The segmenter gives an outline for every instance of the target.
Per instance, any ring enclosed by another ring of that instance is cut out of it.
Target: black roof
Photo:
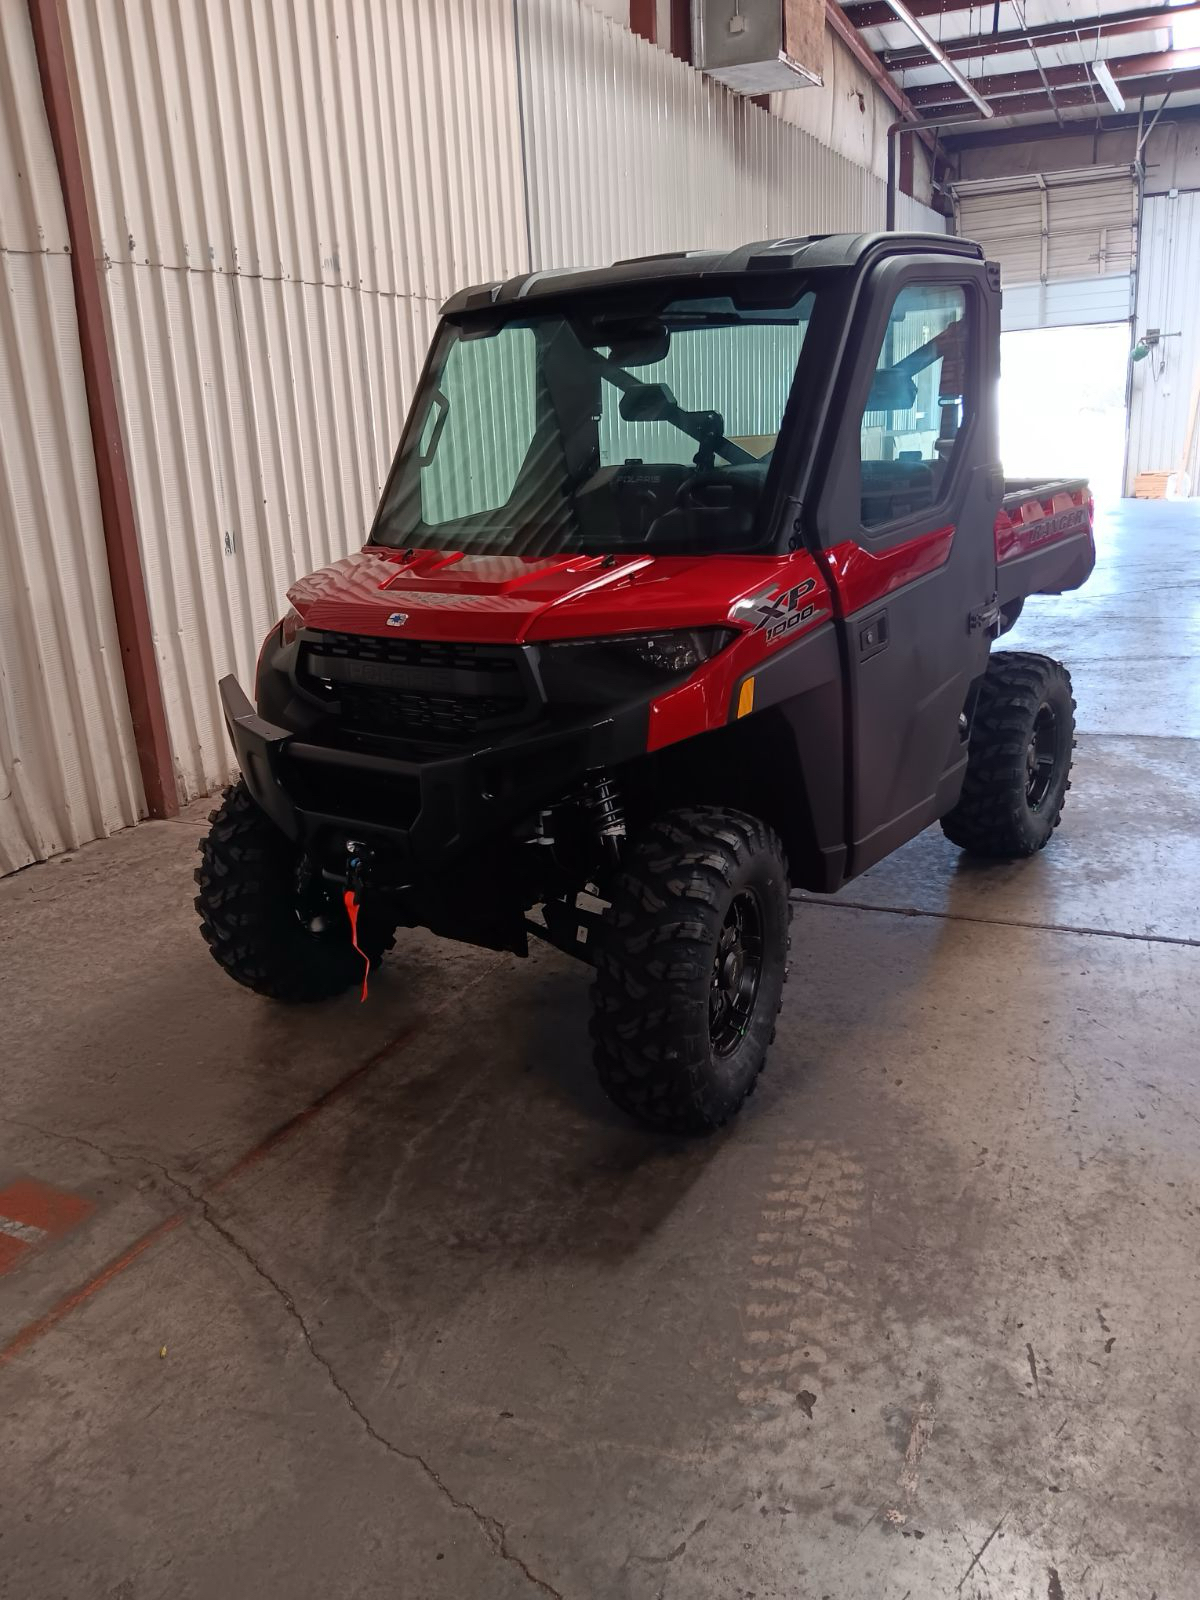
[[[970,241],[941,233],[830,234],[753,242],[727,251],[683,251],[617,261],[607,268],[549,269],[457,291],[442,307],[443,314],[454,314],[527,300],[550,299],[618,286],[675,282],[766,271],[782,272],[864,267],[880,256],[917,253],[965,256],[982,260],[982,247]]]

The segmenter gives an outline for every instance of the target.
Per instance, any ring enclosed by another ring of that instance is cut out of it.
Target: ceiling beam
[[[994,115],[988,102],[976,91],[967,74],[943,53],[938,43],[925,27],[924,23],[911,12],[904,0],[888,0],[891,8],[913,37],[932,53],[947,76],[986,119]]]
[[[1053,116],[1054,105],[1066,109],[1083,106],[1095,110],[1099,92],[1092,85],[1054,89],[1053,102],[1043,89],[999,97],[994,100],[997,116],[1004,117],[1040,112]],[[1200,69],[1166,74],[1120,79],[1130,98],[1135,99],[1139,96],[1160,96],[1168,93],[1200,91]],[[958,101],[937,106],[938,113],[944,112],[948,118],[966,114],[971,106],[960,95]],[[1028,74],[1036,81],[1037,74]],[[1107,118],[1104,127],[1110,126]]]
[[[1143,32],[1166,27],[1180,19],[1200,15],[1200,3],[1176,7],[1146,6],[1125,12],[1071,21],[1057,21],[995,34],[978,33],[940,42],[946,54],[955,59],[1004,53],[1072,41],[1078,38],[1087,40]],[[920,45],[897,49],[884,49],[878,57],[890,71],[932,65],[935,58]]]
[[[1047,83],[1052,89],[1084,87],[1094,83],[1090,62],[1064,66],[987,76],[971,80],[976,91],[997,104],[997,115],[1009,114],[1000,103],[1011,97],[1046,88]],[[1113,58],[1106,63],[1118,84],[1170,74],[1181,75],[1200,69],[1200,49]],[[962,103],[965,95],[954,82],[946,81],[910,90],[910,101],[928,115],[929,108]]]
[[[953,154],[976,148],[1029,144],[1035,141],[1040,148],[1065,138],[1077,140],[1092,137],[1093,131],[1089,120],[1081,119],[1069,123],[1063,128],[1048,128],[1041,124],[998,128],[988,125],[986,134],[971,133],[965,129],[954,131],[947,129],[941,136],[942,144]],[[1200,105],[1178,106],[1170,104],[1158,126],[1200,122]],[[1104,116],[1103,134],[1137,131],[1140,119],[1135,111],[1121,115]]]
[[[896,21],[895,14],[885,0],[867,0],[867,3],[850,4],[846,9],[846,15],[855,28],[860,28],[883,25]],[[980,0],[961,0],[907,0],[909,10],[917,17],[936,17],[948,12],[972,10]]]

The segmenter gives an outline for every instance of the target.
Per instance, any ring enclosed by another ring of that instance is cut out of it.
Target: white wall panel
[[[897,196],[896,225],[902,231],[945,233],[949,231],[947,218],[917,200],[902,193]],[[885,204],[886,202],[886,185],[884,185]]]
[[[1133,366],[1126,493],[1131,493],[1134,479],[1142,471],[1176,471],[1180,465],[1194,385],[1200,377],[1200,293],[1197,288],[1200,259],[1200,192],[1147,197],[1144,205],[1136,324],[1139,335],[1156,326],[1167,335],[1146,359]],[[1193,495],[1200,491],[1200,430],[1198,426],[1188,466]]]
[[[183,790],[189,797],[221,783],[232,764],[215,692],[218,678],[234,671],[249,688],[259,645],[295,576],[360,545],[390,460],[440,300],[461,284],[521,270],[527,253],[512,7],[494,0],[339,0],[310,4],[199,0],[152,6],[123,0],[68,0],[94,179],[131,474],[170,731]]]
[[[884,179],[887,171],[887,130],[900,114],[836,34],[826,27],[823,85],[771,95],[770,105],[774,115],[814,136],[820,143]],[[920,195],[930,194],[932,173],[928,150],[919,139],[914,141],[914,186]]]
[[[671,249],[712,247],[809,232],[862,231],[884,227],[887,189],[883,181],[792,125],[750,104],[576,0],[517,0],[533,261],[536,266],[579,266]],[[903,196],[898,218],[903,227],[943,232],[943,218]]]
[[[0,1],[0,279],[0,875],[136,821],[143,805],[114,622],[78,338],[66,224],[24,0]]]
[[[68,0],[95,180],[103,251],[113,261],[288,279],[434,298],[520,258],[524,228],[511,6],[499,0],[259,0],[176,0],[164,6],[124,0]]]
[[[176,760],[189,793],[221,781],[231,762],[217,696],[217,679],[230,671],[249,689],[262,636],[284,607],[283,593],[297,575],[327,564],[362,544],[433,325],[435,306],[427,300],[209,273],[173,273],[113,264],[107,275],[131,474],[137,490],[147,585]]]

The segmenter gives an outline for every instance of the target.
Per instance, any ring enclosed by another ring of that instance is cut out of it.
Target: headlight
[[[686,676],[715,655],[735,637],[736,630],[721,627],[635,635],[619,635],[605,638],[557,641],[542,646],[542,672],[547,695],[553,701],[594,704],[607,703],[635,696],[674,678]]]
[[[290,608],[283,618],[270,629],[263,641],[258,656],[255,673],[255,698],[258,699],[262,685],[264,666],[268,656],[276,646],[286,647],[293,642],[304,625],[303,619],[295,608]]]

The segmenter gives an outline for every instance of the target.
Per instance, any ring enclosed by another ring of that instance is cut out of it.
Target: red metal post
[[[85,386],[95,457],[102,522],[118,637],[138,759],[149,815],[158,819],[178,814],[179,802],[161,684],[158,673],[100,285],[93,216],[83,164],[63,20],[57,0],[28,0],[42,92],[61,184],[71,252],[73,284]]]
[[[670,49],[675,56],[690,64],[693,59],[691,13],[690,0],[670,0]]]
[[[632,32],[642,37],[651,43],[657,43],[657,0],[630,0],[630,28]]]
[[[914,197],[914,136],[910,133],[901,133],[899,140],[899,187],[901,192],[909,197]]]

